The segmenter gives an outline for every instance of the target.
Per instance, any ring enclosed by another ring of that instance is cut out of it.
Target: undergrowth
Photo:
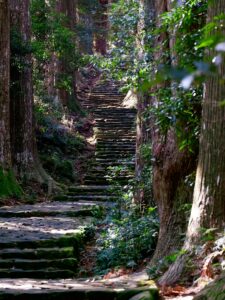
[[[113,182],[113,188],[112,193],[117,195],[117,200],[114,206],[110,208],[109,212],[104,220],[101,224],[101,231],[96,243],[97,245],[97,256],[95,273],[102,275],[107,273],[112,269],[123,268],[135,270],[142,266],[145,259],[150,257],[155,248],[157,239],[159,224],[156,208],[150,207],[143,212],[138,205],[133,202],[133,182],[122,188],[119,182],[111,178],[111,182]],[[121,167],[116,167],[116,170],[111,168],[111,172],[117,177],[120,169],[123,173],[125,168]]]
[[[77,130],[77,123],[76,117],[64,108],[56,107],[39,99],[39,100],[35,102],[35,112],[37,123],[37,140],[40,156],[43,166],[52,177],[59,182],[69,184],[79,179],[76,175],[76,163],[79,156],[85,148],[85,139]]]

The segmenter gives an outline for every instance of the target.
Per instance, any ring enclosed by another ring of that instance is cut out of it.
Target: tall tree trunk
[[[14,51],[14,47],[12,47],[11,62],[11,79],[12,83],[11,94],[11,135],[12,157],[12,161],[14,169],[18,177],[22,179],[34,180],[43,183],[51,179],[49,177],[42,168],[38,159],[38,157],[34,129],[33,102],[32,60],[30,48],[31,29],[29,9],[30,1],[28,0],[11,0],[11,9],[12,39],[16,38],[16,51]]]
[[[201,235],[201,229],[207,229],[211,228],[224,229],[225,217],[225,203],[224,199],[225,191],[225,107],[220,105],[224,99],[225,91],[225,86],[223,81],[225,74],[225,62],[224,59],[218,70],[218,74],[211,76],[206,80],[204,97],[200,141],[199,158],[196,177],[192,209],[185,241],[184,246],[185,254],[180,256],[174,264],[169,269],[160,280],[160,284],[172,284],[176,282],[185,270],[185,265],[193,249],[200,243]],[[208,13],[208,22],[213,21],[215,17],[223,13],[225,9],[225,0],[217,0],[209,4]],[[215,54],[213,50],[206,56],[212,56]],[[214,32],[211,34],[216,34],[219,32]],[[225,34],[224,28],[222,34]]]
[[[11,167],[10,144],[10,126],[9,107],[10,103],[9,96],[9,77],[10,71],[9,73],[10,67],[10,27],[9,8],[9,4],[8,0],[0,1],[0,165],[3,169],[7,169]]]
[[[10,135],[10,97],[9,93],[10,87],[10,19],[9,0],[0,1],[0,197],[10,197],[14,196],[18,197],[22,194],[22,190],[18,185],[12,171],[11,158]]]
[[[150,142],[150,135],[147,129],[149,125],[144,118],[144,114],[148,106],[150,106],[150,96],[146,93],[139,91],[137,95],[137,120],[136,133],[137,131],[136,140],[136,144],[135,167],[135,174],[137,185],[135,192],[134,197],[135,202],[139,204],[143,207],[150,204],[152,201],[150,193],[146,190],[145,185],[146,184],[143,180],[145,164],[142,153],[142,146],[145,144]],[[137,47],[139,50],[138,55],[138,59],[141,66],[146,63],[145,60],[145,49],[147,31],[150,26],[154,26],[155,12],[155,4],[153,0],[141,0],[139,6],[139,19],[137,31]],[[149,189],[151,187],[146,187]]]
[[[77,23],[81,29],[81,31],[79,34],[79,40],[78,38],[79,44],[79,49],[80,53],[84,54],[88,54],[92,55],[93,53],[93,49],[94,29],[93,10],[97,9],[96,8],[96,4],[95,3],[87,2],[85,4],[83,0],[77,0],[77,6],[76,4],[77,10]],[[94,2],[97,0],[93,1]]]
[[[98,0],[99,2],[99,8],[97,11],[95,19],[95,23],[96,29],[94,42],[95,50],[96,52],[102,54],[100,55],[105,55],[107,52],[107,44],[108,24],[108,13],[107,15],[108,10],[107,5],[108,7],[109,1],[107,0]]]
[[[171,128],[163,135],[157,125],[152,125],[152,143],[153,167],[153,189],[154,199],[157,205],[160,221],[160,227],[157,246],[150,264],[151,266],[155,266],[161,259],[177,250],[182,244],[182,236],[186,229],[187,223],[187,217],[182,206],[191,202],[192,191],[185,182],[185,178],[194,171],[196,156],[191,153],[187,150],[180,151],[176,135],[175,129]],[[154,59],[157,64],[171,64],[170,57],[172,49],[170,49],[171,41],[168,33],[162,33],[157,37],[156,42],[157,53],[155,55]],[[160,15],[170,10],[170,1],[166,0],[157,0],[155,4],[156,6],[156,25],[158,29],[161,26]],[[152,105],[158,107],[162,99],[163,95],[158,94],[158,96],[152,98]],[[171,83],[168,82],[157,85],[156,91],[171,88]],[[173,92],[171,90],[171,98]],[[168,57],[165,56],[167,52]]]
[[[45,78],[44,82],[46,91],[48,96],[52,100],[55,105],[64,106],[68,106],[69,100],[76,101],[76,70],[73,66],[75,62],[67,61],[70,59],[69,55],[74,55],[74,53],[69,53],[66,57],[61,52],[60,56],[58,52],[59,48],[52,51],[51,56],[48,62],[47,61],[44,68],[45,70]],[[77,0],[58,0],[52,3],[46,3],[46,7],[53,13],[52,20],[53,24],[55,22],[54,18],[59,18],[61,26],[67,27],[71,32],[75,32],[75,27],[77,20]],[[63,86],[61,86],[62,79],[67,76],[71,78],[71,91],[69,91]],[[74,40],[69,42],[72,44],[73,43],[78,47],[76,38],[74,34]],[[65,21],[62,20],[62,17],[65,17]],[[45,38],[48,39],[47,35]]]

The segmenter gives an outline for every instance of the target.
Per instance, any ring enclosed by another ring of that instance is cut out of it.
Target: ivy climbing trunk
[[[175,129],[170,126],[164,134],[161,130],[153,116],[152,129],[152,145],[153,167],[153,189],[154,199],[157,205],[160,221],[160,227],[157,245],[152,259],[149,266],[157,266],[159,261],[165,257],[178,250],[182,244],[182,236],[186,230],[187,222],[187,216],[183,206],[191,202],[192,191],[186,183],[185,178],[194,171],[196,164],[196,156],[191,153],[187,150],[180,151],[176,134]],[[171,65],[171,54],[173,50],[169,48],[173,42],[167,32],[164,32],[155,37],[155,47],[158,51],[155,51],[154,60],[156,66],[161,65]],[[166,91],[171,98],[173,94],[173,86],[171,90],[171,82],[165,82],[157,85],[153,92],[157,95],[152,98],[152,107],[160,107]],[[156,27],[161,28],[161,20],[160,15],[170,10],[170,1],[166,0],[155,0],[156,16]]]
[[[185,265],[189,258],[193,250],[201,241],[202,229],[207,229],[214,228],[224,230],[225,218],[225,202],[224,202],[225,188],[225,106],[221,106],[221,102],[224,101],[225,87],[223,80],[225,75],[225,63],[224,57],[216,75],[210,77],[206,80],[204,96],[200,140],[199,158],[198,162],[192,209],[184,245],[185,254],[181,255],[173,265],[169,269],[160,280],[160,284],[172,284],[179,280],[179,279],[185,271]],[[208,11],[208,22],[212,22],[216,16],[221,15],[225,9],[225,4],[224,0],[216,0],[209,4]],[[213,57],[216,52],[211,50],[207,53],[207,57]],[[224,27],[217,26],[217,30],[222,30],[223,37],[225,33]],[[214,32],[211,34],[221,34],[221,32]]]
[[[42,168],[38,158],[34,129],[35,125],[33,113],[33,93],[32,70],[32,61],[30,41],[31,39],[31,27],[29,10],[30,2],[29,0],[11,0],[10,4],[12,31],[11,29],[12,39],[11,64],[11,103],[10,107],[11,111],[11,137],[12,161],[15,172],[18,177],[24,180],[34,180],[43,183],[49,181],[49,177]]]

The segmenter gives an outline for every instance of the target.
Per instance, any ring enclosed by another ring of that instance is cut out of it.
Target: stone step
[[[135,130],[133,124],[128,125],[122,124],[115,125],[115,124],[113,125],[109,124],[105,124],[100,126],[98,125],[97,125],[93,127],[98,129],[98,132],[106,132],[104,131],[111,132],[115,132],[122,131],[120,132],[126,131],[124,132],[133,131]]]
[[[101,146],[103,147],[97,147],[96,150],[95,155],[98,156],[98,154],[106,153],[110,154],[111,153],[118,153],[129,154],[127,153],[133,154],[135,153],[135,149],[134,147],[126,148],[122,148],[122,149],[119,147],[107,147]]]
[[[94,207],[99,203],[87,203],[89,202],[75,203],[67,202],[63,203],[55,201],[53,202],[46,203],[43,205],[42,203],[38,204],[30,205],[21,205],[10,207],[7,206],[0,208],[0,218],[5,218],[18,217],[22,218],[37,217],[45,217],[64,216],[73,217],[88,216],[92,216]]]
[[[116,142],[113,144],[100,144],[97,142],[96,146],[96,150],[95,155],[98,152],[104,151],[108,152],[110,151],[115,152],[113,151],[117,152],[121,152],[124,153],[122,152],[132,151],[136,149],[135,145],[125,145],[117,144]]]
[[[57,279],[70,278],[74,278],[76,274],[76,272],[69,270],[65,270],[54,268],[46,268],[37,270],[29,269],[31,270],[15,269],[10,269],[12,270],[6,269],[0,269],[0,278],[26,278],[45,279]]]
[[[78,264],[77,259],[73,258],[51,259],[53,260],[47,259],[19,259],[21,258],[13,257],[15,258],[7,259],[0,259],[0,270],[4,269],[9,271],[10,272],[16,269],[17,270],[23,270],[27,271],[31,270],[50,269],[50,268],[55,269],[69,270],[75,272],[77,269]]]
[[[95,157],[95,162],[98,163],[113,163],[117,162],[117,165],[123,165],[121,164],[128,165],[129,163],[129,162],[133,162],[133,161],[129,159],[129,161],[128,160],[127,158],[123,159],[125,158],[121,159],[122,158],[118,159],[116,158],[118,157],[109,158],[107,157],[103,158],[97,157],[96,159]]]
[[[110,174],[113,172],[109,170],[104,171],[106,172],[101,172],[93,170],[89,171],[86,175],[85,178],[92,177],[96,177],[96,176],[100,177],[104,177],[105,178]],[[120,177],[133,177],[133,172],[125,170],[120,172],[119,171]]]
[[[138,282],[147,282],[147,279],[143,280],[141,276],[139,280],[137,275],[135,279],[131,278],[124,279],[124,278],[119,281],[107,280],[95,280],[90,278],[89,280],[60,279],[56,280],[45,280],[24,278],[19,280],[15,279],[2,279],[0,290],[1,300],[63,300],[61,299],[70,300],[137,300],[144,299],[159,300],[159,293],[155,284],[147,284],[142,287],[138,287]]]
[[[77,186],[69,187],[69,192],[78,191],[88,190],[91,191],[105,190],[109,190],[111,187],[107,185],[99,186],[91,185],[93,186],[87,185],[80,185],[82,186]]]
[[[17,257],[15,258],[24,259],[32,259],[30,260],[37,259],[47,259],[45,258],[51,259],[74,258],[74,248],[72,247],[66,247],[58,248],[60,247],[57,247],[53,248],[45,248],[27,249],[11,248],[7,248],[0,250],[0,258],[3,259],[11,259]]]
[[[115,115],[115,114],[123,116],[121,115],[123,114],[125,118],[127,115],[131,115],[135,117],[137,112],[136,109],[123,108],[119,107],[120,108],[110,108],[106,110],[103,111],[102,108],[98,108],[93,110],[93,112],[97,115],[99,112],[102,115],[108,115],[109,117],[108,113],[112,114],[109,116]]]
[[[103,140],[112,139],[116,139],[120,134],[121,139],[133,139],[131,138],[135,139],[135,135],[131,133],[127,133],[127,134],[120,132],[114,132],[106,133],[108,132],[103,133],[105,132],[101,132],[97,134],[97,140],[100,139],[105,139]]]
[[[106,178],[103,177],[96,180],[96,178],[92,176],[86,176],[85,178],[85,182],[89,184],[93,184],[93,183],[101,185],[106,183],[109,182],[109,183],[111,182],[111,178],[110,177]],[[122,184],[123,183],[127,183],[131,178],[132,180],[133,176],[116,176],[118,177],[114,178],[116,181]],[[110,196],[106,198],[104,197],[106,196],[102,196],[102,200],[105,201],[111,201],[116,200],[112,195],[112,197]],[[99,198],[98,199],[99,201]]]
[[[80,194],[82,195],[72,194],[73,193],[69,194],[56,196],[58,201],[86,201],[84,200],[93,201],[104,201],[102,202],[109,201],[113,201],[117,199],[112,195],[96,195],[94,194],[90,195],[86,195]],[[101,183],[105,183],[105,180],[99,179],[96,180],[96,177],[95,180],[92,181],[92,183],[97,183],[95,184]],[[86,183],[86,178],[85,181]]]
[[[129,120],[124,120],[124,121],[119,119],[115,119],[115,118],[111,120],[105,120],[105,119],[97,121],[96,120],[96,124],[99,126],[108,125],[127,125],[125,126],[135,125],[134,122],[133,118]]]
[[[0,249],[12,248],[27,249],[45,248],[68,247],[74,247],[75,251],[79,249],[80,245],[85,238],[85,228],[94,222],[92,217],[78,217],[74,218],[68,217],[36,217],[24,218],[12,217],[10,218],[0,218],[0,225],[1,229],[0,234]]]
[[[125,143],[123,144],[128,143],[134,143],[134,145],[136,140],[133,138],[126,138],[122,137],[122,138],[117,137],[113,137],[113,138],[104,139],[100,138],[97,139],[97,144],[102,143],[112,143],[114,144]]]
[[[136,140],[123,140],[121,141],[117,139],[113,140],[98,140],[97,142],[97,146],[108,146],[110,147],[116,145],[114,146],[134,147],[136,146]]]
[[[94,179],[85,179],[85,183],[88,184],[94,184],[98,185],[107,184],[107,181],[109,185],[110,183],[111,185],[111,182],[108,178],[108,181],[106,180],[97,181]],[[127,179],[119,179],[121,180],[116,180],[119,184],[123,185],[127,185],[129,180]],[[111,200],[113,201],[117,200],[115,199]],[[110,199],[109,201],[111,201]]]
[[[121,152],[126,151],[124,152],[129,151],[135,151],[135,147],[133,145],[132,147],[130,146],[113,145],[97,145],[96,150],[97,154],[99,152],[107,151],[106,152],[112,151],[113,152],[119,152],[117,151]]]

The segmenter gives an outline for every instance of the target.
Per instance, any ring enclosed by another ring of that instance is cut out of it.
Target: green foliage
[[[66,183],[70,183],[79,178],[75,178],[75,162],[79,155],[83,150],[85,146],[85,139],[77,133],[75,125],[72,120],[67,120],[65,113],[62,109],[58,108],[53,109],[49,103],[39,101],[35,103],[35,114],[38,126],[37,127],[37,142],[44,168],[50,173],[52,177],[59,181]]]
[[[200,126],[199,122],[201,113],[201,106],[202,90],[193,88],[188,91],[184,91],[178,88],[176,95],[171,95],[171,91],[169,88],[165,89],[160,89],[155,93],[151,95],[154,97],[158,97],[160,105],[150,107],[146,113],[146,119],[154,117],[156,120],[156,125],[158,125],[162,133],[165,135],[170,128],[175,128],[178,140],[180,150],[187,149],[192,152],[195,152],[197,149]]]
[[[49,63],[52,59],[59,60],[63,67],[60,73],[57,74],[56,87],[65,90],[72,96],[73,90],[73,79],[74,71],[78,69],[78,67],[82,65],[82,58],[78,51],[76,41],[76,31],[70,28],[68,19],[64,14],[57,12],[55,7],[56,3],[49,1],[48,3],[45,1],[33,0],[31,5],[32,27],[33,38],[32,43],[33,53],[35,58],[34,71],[34,76],[35,90],[36,94],[41,95],[46,94],[43,78],[44,66]]]
[[[111,73],[115,79],[119,80],[123,80],[128,86],[133,84],[137,78],[137,74],[138,62],[136,58],[136,54],[137,50],[136,45],[136,38],[138,18],[139,5],[139,1],[135,0],[120,0],[112,4],[110,11],[110,17],[111,29],[109,37],[111,45],[112,43],[108,57],[100,58],[99,60],[93,57],[94,62],[100,65],[100,67],[106,71],[109,71],[107,75],[110,76]]]
[[[97,241],[97,245],[99,249],[97,255],[97,272],[104,273],[108,271],[109,269],[117,267],[124,267],[133,269],[137,268],[139,263],[145,258],[150,256],[154,250],[155,246],[158,229],[158,220],[156,216],[155,209],[150,208],[143,216],[138,214],[135,207],[129,207],[121,210],[121,206],[113,208],[105,221],[105,227],[102,231],[100,236]]]
[[[24,68],[28,65],[26,56],[32,54],[32,47],[30,43],[24,40],[20,32],[19,33],[17,29],[15,26],[11,28],[10,35],[10,49],[11,53],[10,58],[10,63],[12,72],[16,71],[17,72],[23,72]],[[16,85],[16,81],[11,81],[11,86]]]
[[[118,166],[116,167],[111,167],[111,184],[113,183],[112,193],[117,196],[116,203],[110,210],[105,219],[101,225],[102,230],[101,230],[99,238],[97,240],[98,251],[97,256],[97,263],[96,272],[102,274],[108,272],[111,268],[124,267],[134,269],[138,267],[138,264],[142,262],[144,258],[149,257],[153,252],[155,248],[157,238],[159,222],[155,208],[149,207],[144,213],[140,213],[140,206],[133,203],[133,180],[127,186],[122,187],[116,178],[123,172],[128,171],[122,166]]]

